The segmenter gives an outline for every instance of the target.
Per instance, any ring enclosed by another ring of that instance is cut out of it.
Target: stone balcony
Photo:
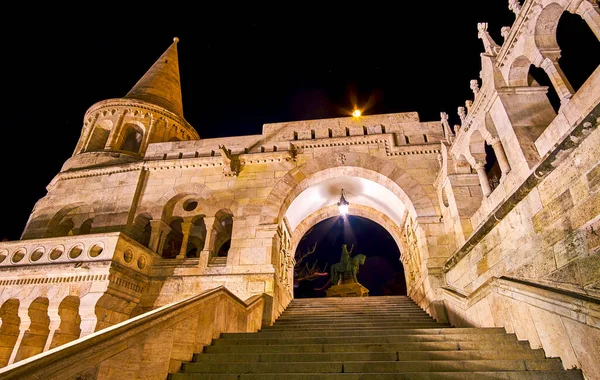
[[[68,274],[70,278],[76,278],[82,281],[97,278],[99,271],[107,273],[103,268],[111,267],[111,263],[116,264],[125,269],[148,276],[150,266],[161,257],[122,233],[111,233],[57,237],[7,242],[0,243],[0,285],[6,285],[32,283],[64,282],[62,274]],[[77,271],[64,272],[68,268],[81,270],[81,275],[74,275]]]

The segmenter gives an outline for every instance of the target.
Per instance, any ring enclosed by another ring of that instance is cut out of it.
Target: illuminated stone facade
[[[501,326],[545,350],[548,356],[560,356],[566,368],[578,366],[591,378],[600,377],[600,287],[600,134],[599,130],[600,69],[596,69],[581,87],[575,92],[557,64],[560,53],[555,36],[557,21],[565,10],[581,16],[600,38],[600,17],[596,3],[579,0],[510,2],[517,17],[513,27],[503,29],[504,44],[495,44],[484,23],[477,26],[483,45],[481,79],[470,82],[475,98],[459,109],[461,124],[451,128],[444,113],[440,121],[422,122],[416,112],[266,124],[261,135],[203,139],[183,117],[176,40],[124,98],[104,100],[90,107],[84,117],[81,136],[72,156],[48,186],[48,194],[36,203],[20,240],[0,243],[0,366],[13,363],[164,305],[222,285],[242,300],[267,293],[265,324],[271,323],[293,298],[293,255],[301,237],[311,226],[335,214],[341,187],[350,203],[349,214],[366,217],[384,226],[399,245],[410,297],[437,319],[449,319],[455,326]],[[556,113],[546,95],[548,88],[527,79],[530,64],[545,70],[562,103]],[[492,148],[497,172],[486,170]]]

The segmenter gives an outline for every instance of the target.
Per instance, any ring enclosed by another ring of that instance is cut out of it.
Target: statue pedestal
[[[326,297],[363,297],[368,296],[369,290],[363,286],[359,283],[355,282],[349,283],[344,283],[337,285],[332,286],[326,290]]]

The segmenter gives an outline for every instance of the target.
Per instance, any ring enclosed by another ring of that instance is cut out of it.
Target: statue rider
[[[343,243],[342,248],[342,253],[340,262],[341,272],[344,273],[348,272],[352,270],[351,266],[350,253],[351,255],[353,248],[353,244],[349,252],[347,249],[347,245]]]

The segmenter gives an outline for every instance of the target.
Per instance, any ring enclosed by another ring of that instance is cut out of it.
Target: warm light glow
[[[344,216],[347,215],[349,207],[348,204],[341,204],[338,206],[339,208],[340,215]]]
[[[341,216],[345,216],[348,212],[348,210],[349,202],[345,199],[344,195],[344,191],[342,188],[341,193],[341,194],[339,202],[337,203]]]
[[[359,109],[355,109],[352,114],[355,118],[357,118],[361,116],[361,111]]]

